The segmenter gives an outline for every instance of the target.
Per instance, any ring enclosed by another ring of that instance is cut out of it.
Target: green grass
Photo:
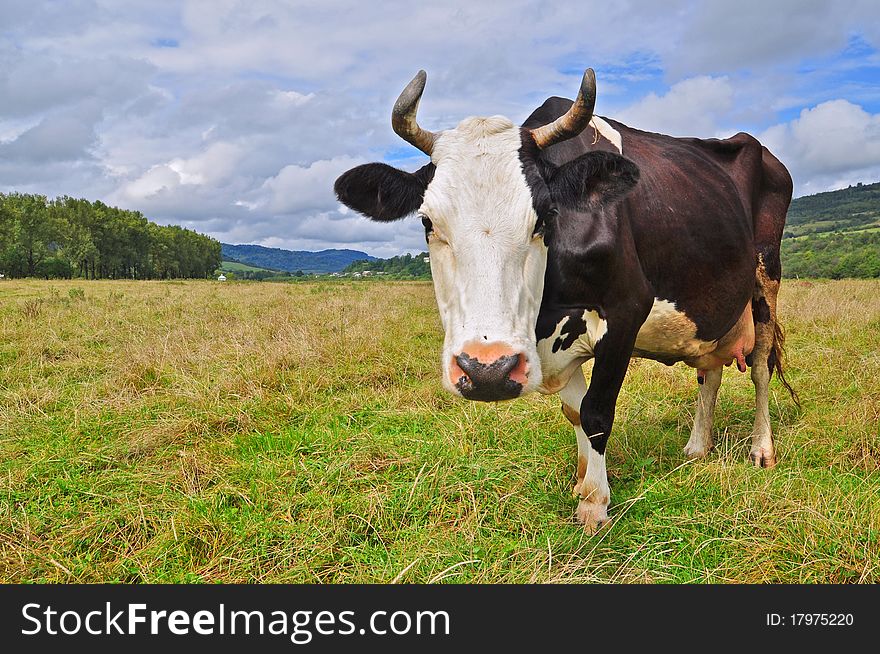
[[[634,360],[621,396],[608,453],[612,522],[596,536],[587,536],[574,520],[575,439],[555,397],[533,396],[493,406],[453,399],[440,388],[437,360],[442,337],[430,283],[319,281],[295,285],[194,282],[0,281],[0,580],[15,582],[689,582],[879,582],[880,563],[880,282],[784,282],[780,311],[788,331],[789,376],[804,402],[799,411],[776,380],[771,385],[771,408],[780,460],[775,470],[755,470],[747,464],[754,395],[748,377],[727,368],[716,415],[716,450],[703,461],[687,462],[684,455],[697,389],[693,370]]]

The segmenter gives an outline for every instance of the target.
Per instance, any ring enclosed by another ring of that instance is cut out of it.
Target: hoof
[[[607,514],[607,504],[602,504],[581,499],[576,510],[576,515],[578,522],[582,524],[585,531],[589,534],[594,534],[600,530],[603,526],[609,522]]]
[[[689,440],[684,448],[684,452],[688,459],[697,459],[706,457],[713,448],[713,445],[711,441],[707,443],[693,443]]]
[[[756,467],[769,469],[774,467],[777,463],[775,451],[762,448],[754,449],[750,452],[750,462]]]

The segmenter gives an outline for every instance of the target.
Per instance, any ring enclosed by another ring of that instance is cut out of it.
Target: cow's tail
[[[768,364],[771,374],[775,371],[777,377],[790,394],[793,400],[799,409],[801,408],[799,397],[797,393],[785,377],[784,367],[785,361],[785,332],[778,319],[774,323],[774,335],[772,349],[768,360]]]

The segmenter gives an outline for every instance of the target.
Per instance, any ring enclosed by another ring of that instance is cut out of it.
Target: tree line
[[[141,279],[204,278],[212,276],[221,262],[221,245],[217,240],[179,226],[161,226],[151,222],[139,212],[112,207],[100,202],[63,196],[50,200],[41,195],[16,193],[0,194],[0,272],[8,277],[80,278],[93,279]]]
[[[880,278],[880,232],[861,231],[813,235],[790,239],[783,239],[781,248],[783,273],[786,277],[816,277],[836,279],[845,278]]]
[[[404,277],[415,277],[429,279],[431,275],[427,252],[423,252],[416,255],[406,254],[392,257],[388,259],[362,260],[354,261],[342,271],[346,273],[351,273],[368,271],[375,272],[383,272],[389,275],[398,275]]]

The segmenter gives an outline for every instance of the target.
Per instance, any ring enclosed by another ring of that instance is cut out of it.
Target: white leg
[[[559,393],[563,403],[563,411],[575,429],[578,447],[577,481],[574,487],[574,495],[580,498],[576,513],[577,518],[590,533],[597,530],[608,520],[607,510],[610,500],[610,488],[608,483],[604,454],[600,454],[593,448],[587,435],[582,428],[580,422],[580,406],[587,389],[582,370],[578,368],[568,383]]]
[[[696,409],[694,422],[690,438],[684,449],[688,458],[701,458],[706,456],[713,446],[713,439],[712,435],[714,410],[722,377],[722,368],[705,371],[700,371],[703,381],[699,388],[699,394]]]

